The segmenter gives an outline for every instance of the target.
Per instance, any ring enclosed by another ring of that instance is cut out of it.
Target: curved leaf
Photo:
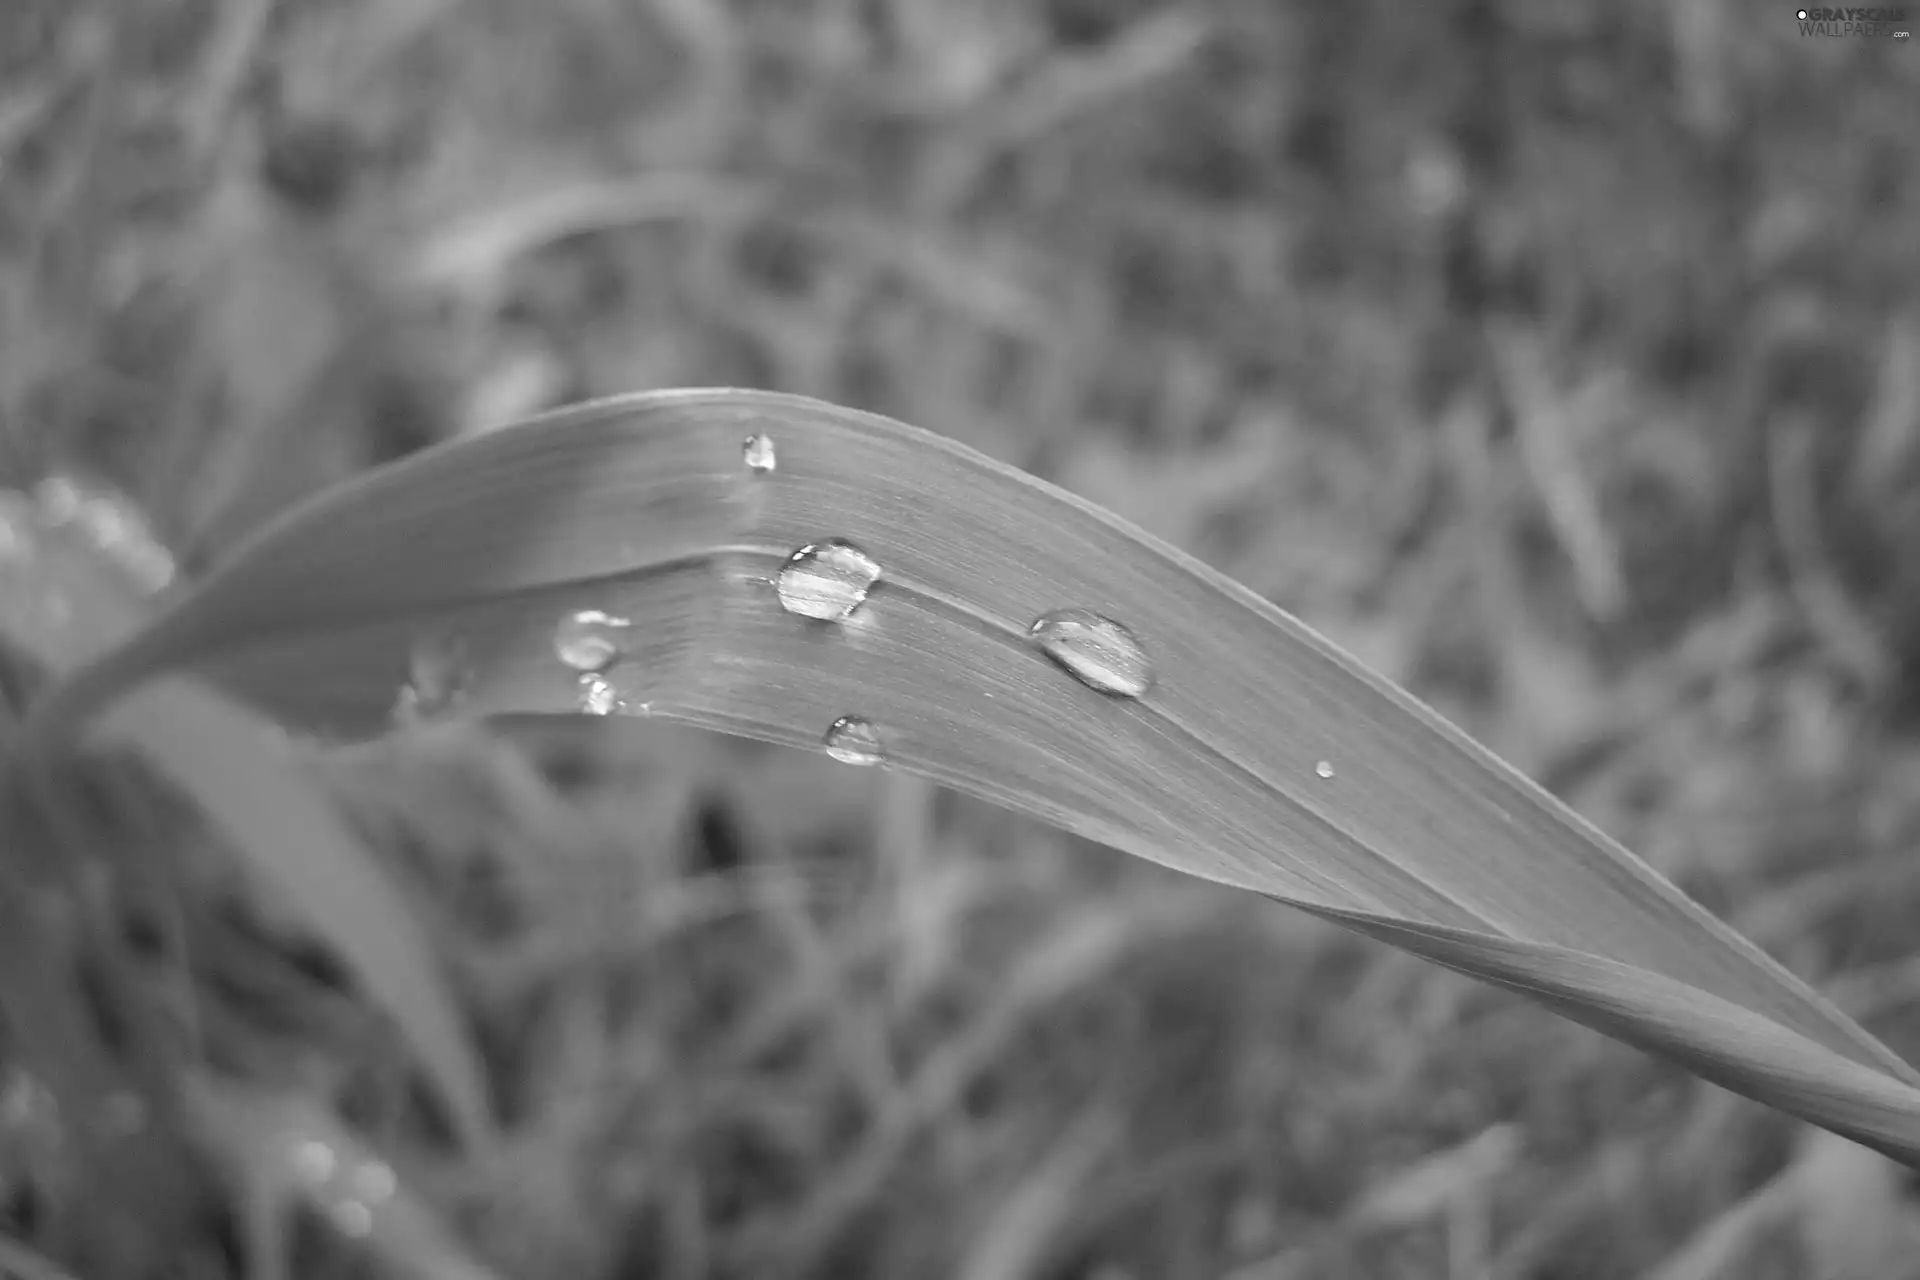
[[[289,720],[351,733],[377,731],[421,637],[455,637],[468,658],[472,711],[575,710],[580,676],[554,656],[554,627],[571,610],[591,608],[627,621],[628,656],[604,676],[622,708],[787,745],[816,748],[838,716],[870,720],[890,764],[1192,874],[1267,894],[1533,995],[1739,1090],[1914,1159],[1920,1075],[1851,1020],[1627,852],[1425,707],[1253,593],[1092,505],[955,443],[890,420],[796,397],[744,391],[681,391],[599,401],[420,455],[326,494],[265,531],[167,617],[37,710],[36,732],[58,733],[127,684],[165,667],[204,668]],[[1152,661],[1152,687],[1140,698],[1107,697],[1077,682],[1030,643],[1029,624],[1057,608],[1089,609],[1123,623]],[[849,539],[878,560],[884,576],[846,622],[819,622],[785,612],[771,583],[794,548],[831,537]],[[741,441],[762,432],[775,442],[774,471],[745,466]],[[1726,1008],[1751,1019],[1731,1031],[1703,1011]]]

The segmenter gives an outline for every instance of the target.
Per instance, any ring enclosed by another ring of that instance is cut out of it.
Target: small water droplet
[[[842,539],[831,539],[801,547],[789,557],[774,584],[782,607],[792,613],[819,620],[844,621],[863,603],[882,573],[880,565],[859,548]]]
[[[578,684],[581,710],[591,715],[606,716],[621,709],[621,699],[613,684],[596,671],[581,674]]]
[[[566,666],[582,672],[602,672],[621,659],[629,642],[630,620],[593,609],[573,611],[562,618],[556,627],[553,642],[555,653]]]
[[[777,461],[775,446],[771,437],[763,433],[757,433],[744,440],[742,447],[743,461],[749,470],[757,474],[771,473],[776,469]]]
[[[1027,635],[1052,659],[1087,686],[1102,692],[1130,698],[1143,696],[1153,684],[1151,665],[1143,647],[1128,629],[1116,621],[1087,609],[1072,608],[1047,612],[1033,622]]]
[[[1332,779],[1335,775],[1335,769],[1332,763],[1326,760],[1321,760],[1315,764],[1315,774],[1322,779]]]
[[[870,722],[859,717],[843,716],[835,720],[824,737],[825,749],[832,758],[843,763],[859,766],[872,766],[882,764],[885,757],[878,732]]]
[[[291,1163],[295,1172],[309,1183],[316,1186],[330,1181],[335,1175],[338,1164],[337,1153],[330,1145],[319,1140],[309,1139],[301,1142],[292,1150]]]

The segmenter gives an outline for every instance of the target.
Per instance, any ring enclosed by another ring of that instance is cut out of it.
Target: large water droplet
[[[744,440],[742,447],[743,461],[749,470],[757,474],[771,473],[776,469],[777,461],[775,446],[771,437],[763,433],[757,433]]]
[[[1140,643],[1125,626],[1091,610],[1074,608],[1046,612],[1033,622],[1027,635],[1052,659],[1086,685],[1102,692],[1129,698],[1142,696],[1152,686],[1153,676],[1150,661]]]
[[[774,583],[781,604],[788,612],[819,620],[844,621],[863,603],[882,572],[879,564],[859,548],[842,539],[831,539],[802,547],[790,556]]]
[[[859,766],[874,766],[884,762],[884,753],[878,732],[870,722],[859,717],[843,716],[835,720],[824,737],[825,749],[832,758],[843,763]]]
[[[553,643],[556,655],[567,666],[581,672],[602,672],[621,659],[629,642],[631,620],[588,608],[564,615],[556,627]]]
[[[1329,761],[1320,759],[1315,766],[1315,775],[1322,779],[1332,779],[1337,775],[1334,765]]]

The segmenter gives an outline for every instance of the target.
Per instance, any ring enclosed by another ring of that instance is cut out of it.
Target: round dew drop
[[[589,608],[566,614],[556,626],[553,643],[555,653],[563,664],[577,671],[592,673],[603,671],[621,659],[628,642],[629,620]]]
[[[774,472],[778,463],[773,438],[763,433],[757,433],[746,438],[742,446],[742,458],[746,467],[755,474],[766,474]]]
[[[1030,625],[1028,636],[1048,657],[1090,688],[1119,697],[1138,698],[1152,687],[1153,677],[1150,661],[1140,643],[1124,625],[1088,609],[1070,608],[1044,613]]]
[[[774,582],[781,606],[789,613],[824,621],[845,621],[858,609],[882,574],[880,564],[860,549],[842,539],[831,539],[804,546],[791,554]]]
[[[1336,771],[1332,763],[1326,760],[1321,760],[1315,764],[1315,775],[1322,779],[1331,779],[1335,777]]]
[[[824,737],[824,745],[828,754],[837,761],[855,766],[872,766],[882,764],[885,757],[877,730],[869,721],[858,717],[843,716],[835,720]]]
[[[321,1186],[333,1178],[340,1162],[338,1154],[332,1146],[315,1139],[309,1139],[299,1143],[290,1154],[289,1161],[294,1172],[310,1185]]]

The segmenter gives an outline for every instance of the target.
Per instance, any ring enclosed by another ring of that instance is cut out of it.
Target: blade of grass
[[[1090,504],[954,443],[890,420],[788,395],[685,390],[600,401],[419,455],[322,496],[261,534],[171,613],[33,710],[31,731],[47,746],[127,685],[172,667],[205,669],[281,716],[349,732],[378,731],[421,635],[456,635],[468,653],[469,707],[477,712],[577,709],[577,674],[554,657],[554,626],[569,610],[592,608],[630,620],[630,649],[604,677],[627,709],[785,745],[815,749],[838,716],[861,715],[877,726],[890,764],[1195,875],[1263,893],[1543,1000],[1557,1010],[1678,1060],[1716,1081],[1912,1160],[1920,1159],[1920,1075],[1841,1012],[1626,851],[1421,704],[1246,589]],[[1029,622],[1060,607],[1091,608],[1123,622],[1147,649],[1155,680],[1142,698],[1108,698],[1074,682],[1027,641]],[[885,576],[845,623],[819,623],[784,612],[770,584],[794,547],[842,536],[878,557]],[[769,473],[742,464],[741,439],[758,431],[774,438],[779,465]]]

